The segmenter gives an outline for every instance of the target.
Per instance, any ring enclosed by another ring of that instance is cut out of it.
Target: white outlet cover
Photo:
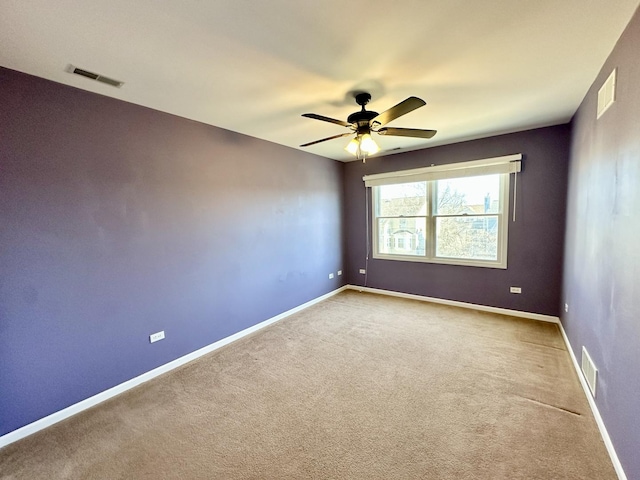
[[[152,343],[156,342],[165,338],[165,332],[163,331],[161,331],[150,335],[149,338],[150,343]]]
[[[514,293],[518,294],[522,293],[522,291],[521,287],[510,287],[510,293]]]
[[[333,279],[334,278],[334,274],[332,273],[329,274],[329,279]]]
[[[338,270],[337,275],[340,276],[342,275],[342,270]]]
[[[366,274],[366,270],[364,269],[360,269],[359,272],[361,274]]]

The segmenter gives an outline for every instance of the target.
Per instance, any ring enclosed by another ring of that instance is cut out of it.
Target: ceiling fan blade
[[[371,123],[377,122],[380,126],[386,124],[399,117],[427,104],[425,101],[419,98],[412,96],[378,115],[371,120]]]
[[[300,145],[300,147],[305,147],[319,143],[337,138],[345,136],[351,135],[354,133],[352,132],[348,132],[346,133],[340,134],[325,138],[315,141]]]
[[[435,130],[414,129],[408,128],[385,128],[378,129],[377,133],[381,135],[398,136],[410,137],[425,138],[430,139],[438,132]]]
[[[319,120],[336,124],[347,127],[351,127],[351,124],[348,123],[344,121],[316,114],[310,113],[306,113],[301,116],[305,117]]]

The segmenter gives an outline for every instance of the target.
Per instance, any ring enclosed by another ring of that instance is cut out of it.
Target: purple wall
[[[562,321],[576,355],[580,360],[582,346],[586,347],[599,370],[596,402],[621,462],[629,479],[640,479],[640,423],[637,416],[640,403],[640,253],[640,98],[640,11],[634,17],[596,79],[573,120],[573,137],[570,160],[564,280],[564,299],[569,305],[569,312],[562,315]],[[596,120],[597,92],[604,81],[617,66],[617,101],[600,119]]]
[[[0,436],[229,335],[340,287],[342,276],[330,281],[327,275],[343,267],[342,230],[343,164],[338,162],[5,69],[0,69],[0,334]],[[164,329],[168,338],[151,346],[147,335]]]
[[[524,154],[523,171],[517,179],[517,220],[509,224],[508,266],[506,270],[487,268],[369,259],[367,286],[401,292],[555,316],[559,315],[564,228],[567,169],[569,150],[570,129],[568,125],[533,130],[367,160],[366,164],[356,161],[345,166],[345,226],[347,238],[347,282],[364,286],[364,276],[357,272],[365,267],[366,237],[364,175],[486,158],[518,153]],[[509,286],[522,286],[522,294],[509,294]]]

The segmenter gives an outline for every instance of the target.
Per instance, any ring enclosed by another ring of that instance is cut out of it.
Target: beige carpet
[[[5,479],[566,479],[615,479],[616,476],[556,325],[396,298],[346,291],[272,326],[50,428],[0,450],[0,478]]]

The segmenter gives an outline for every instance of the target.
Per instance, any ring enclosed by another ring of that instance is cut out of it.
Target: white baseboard
[[[346,285],[285,312],[170,362],[125,382],[52,414],[0,437],[0,448],[17,441],[105,401],[115,396],[207,354],[315,304],[348,289],[417,300],[531,319],[555,323],[559,324],[562,335],[583,388],[616,472],[620,480],[627,480],[626,476],[596,405],[590,394],[588,386],[583,376],[568,339],[558,317],[551,316],[455,301],[390,291],[381,289],[351,285]]]
[[[380,289],[353,285],[347,285],[348,289],[397,297],[410,299],[458,307],[518,317],[525,318],[559,324],[560,322],[559,317],[552,316],[534,313],[481,305],[464,302],[443,299],[418,295],[410,294]]]
[[[283,319],[291,315],[307,308],[347,289],[347,285],[337,289],[248,328],[181,357],[86,399],[4,435],[0,437],[0,448],[10,444],[92,407],[128,390],[220,348]]]
[[[603,420],[600,414],[597,406],[582,372],[580,365],[574,353],[567,335],[561,323],[559,325],[561,333],[572,360],[573,365],[579,379],[600,432],[604,443],[608,452],[619,480],[628,480],[613,445]]]

